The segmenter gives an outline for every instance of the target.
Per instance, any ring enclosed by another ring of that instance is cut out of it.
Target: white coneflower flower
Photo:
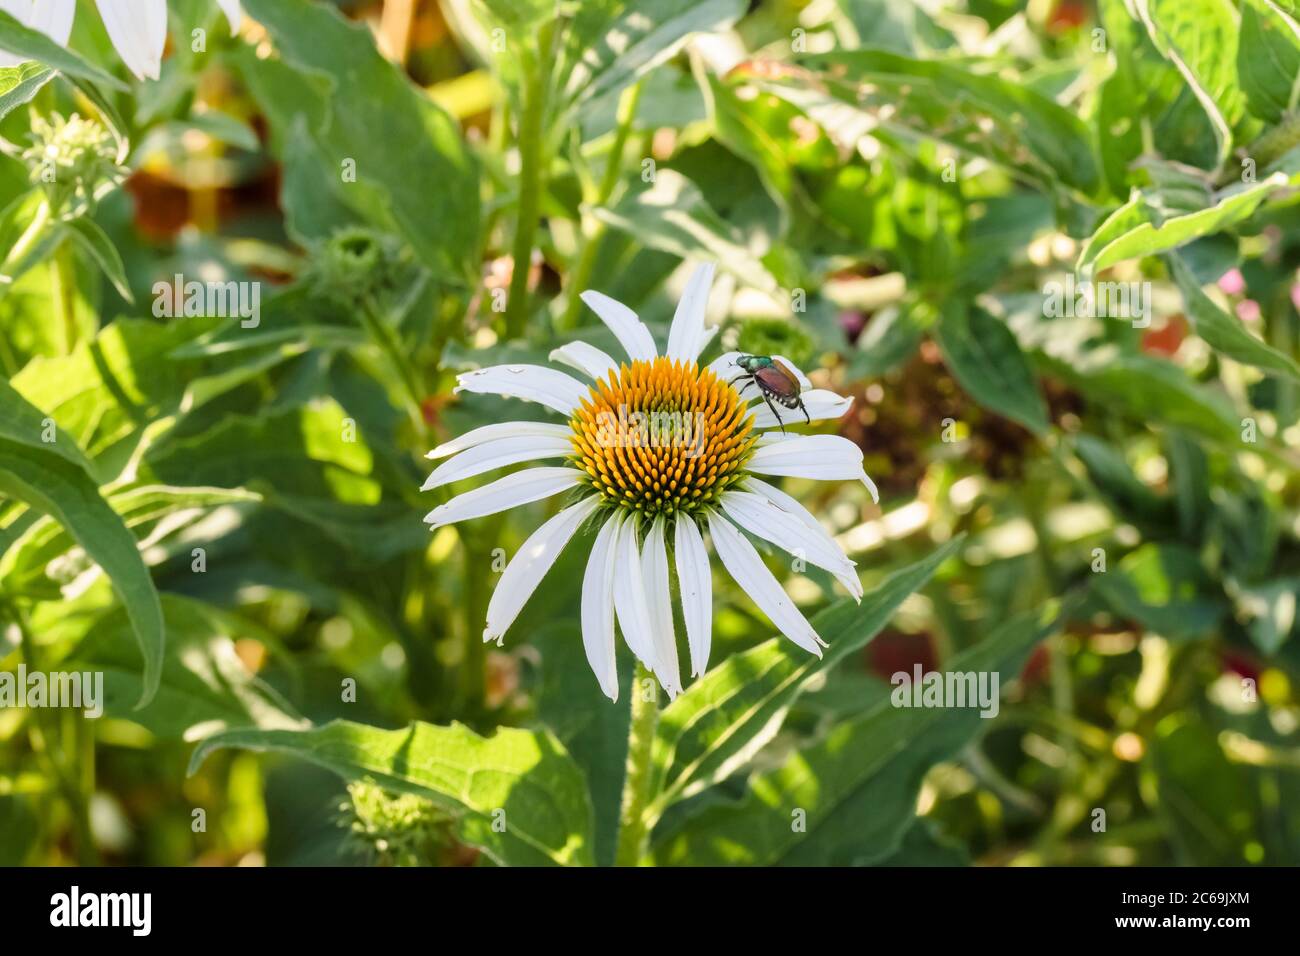
[[[740,528],[830,572],[859,601],[863,592],[853,564],[817,520],[798,502],[757,475],[862,481],[876,499],[876,488],[864,472],[862,451],[845,437],[764,432],[782,423],[750,382],[738,389],[728,382],[745,375],[731,351],[701,369],[696,360],[716,329],[705,330],[704,317],[714,269],[706,264],[694,271],[673,319],[665,354],[659,355],[649,330],[631,309],[596,291],[581,296],[616,336],[631,361],[622,363],[589,344],[578,341],[551,352],[551,359],[576,369],[594,382],[589,386],[561,370],[526,364],[496,366],[459,375],[456,391],[497,394],[537,402],[565,416],[567,423],[509,422],[482,426],[431,451],[430,459],[449,458],[429,476],[425,491],[519,462],[566,458],[563,466],[527,468],[460,495],[429,512],[425,520],[434,528],[498,512],[576,489],[575,500],[535,531],[509,563],[489,603],[484,640],[501,639],[577,529],[595,515],[600,523],[585,571],[581,602],[581,628],[587,658],[604,693],[616,701],[615,620],[631,650],[672,696],[681,691],[670,591],[670,551],[681,595],[692,676],[705,673],[711,644],[712,596],[706,530],[726,570],[784,635],[819,657],[824,643],[785,592]],[[787,360],[773,356],[793,371],[803,390],[800,396],[812,420],[839,418],[852,400],[816,388]]]
[[[106,30],[115,48],[130,71],[139,79],[158,79],[166,41],[167,25],[166,0],[96,0]],[[0,0],[0,8],[28,27],[40,31],[62,46],[66,46],[70,37],[77,0]],[[216,0],[230,22],[232,33],[238,29],[241,13],[239,0]],[[21,59],[0,50],[0,66],[15,66]]]

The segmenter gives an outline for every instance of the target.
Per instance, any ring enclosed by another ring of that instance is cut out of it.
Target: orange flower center
[[[570,421],[575,462],[608,503],[651,514],[673,514],[680,510],[692,511],[716,502],[720,494],[742,478],[742,468],[759,436],[752,431],[753,417],[735,389],[708,369],[701,371],[696,365],[660,356],[652,361],[632,361],[596,382]]]

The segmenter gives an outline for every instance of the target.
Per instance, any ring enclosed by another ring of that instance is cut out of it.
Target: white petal
[[[9,14],[20,23],[26,26],[32,26],[33,7],[32,0],[0,0],[0,9]],[[7,68],[20,65],[25,59],[0,50],[0,68]]]
[[[647,535],[641,555],[642,573],[651,625],[651,631],[655,657],[659,664],[658,677],[669,697],[675,697],[681,690],[678,660],[674,629],[666,545],[664,536],[665,522],[661,516],[654,520]]]
[[[31,0],[0,0],[0,9],[14,17],[19,22],[26,26],[30,26],[29,18],[32,12],[32,5]],[[8,68],[16,66],[23,62],[24,58],[0,50],[0,68]]]
[[[614,578],[614,598],[617,620],[625,641],[634,654],[653,672],[658,673],[652,627],[641,569],[639,550],[637,546],[637,519],[627,518],[622,523],[612,559],[615,565]]]
[[[703,676],[707,668],[711,642],[711,622],[712,606],[711,575],[708,555],[700,532],[694,520],[685,514],[679,514],[675,523],[675,563],[691,660],[692,676]]]
[[[236,33],[239,28],[242,14],[239,0],[217,0],[218,4],[227,17],[232,34]]]
[[[709,295],[714,276],[715,268],[714,263],[703,263],[696,268],[689,279],[670,326],[666,355],[671,358],[693,363],[697,359],[705,343],[704,325]]]
[[[848,412],[853,403],[853,398],[841,396],[828,390],[813,389],[800,395],[811,421],[839,419]],[[763,401],[754,409],[755,419],[753,427],[758,428],[779,427],[780,423],[770,407]],[[786,409],[778,405],[777,408],[786,424],[806,422],[803,409]]]
[[[66,46],[70,35],[73,16],[75,9],[75,0],[42,0],[36,4],[31,0],[0,0],[0,9],[14,17],[21,24],[42,33],[62,46]],[[24,62],[25,58],[0,51],[0,68],[12,67]]]
[[[472,447],[505,438],[529,436],[561,438],[569,438],[572,432],[569,426],[551,423],[520,421],[516,422],[495,423],[477,428],[438,446],[427,454],[426,458],[433,460],[446,457]]]
[[[563,458],[573,454],[573,446],[568,436],[561,438],[545,436],[518,436],[481,444],[452,458],[436,468],[423,485],[420,491],[426,491],[508,465],[528,461],[552,458]]]
[[[513,473],[472,491],[459,495],[428,513],[423,520],[431,525],[431,529],[492,514],[551,496],[576,485],[583,479],[584,473],[572,468],[560,467],[542,467]]]
[[[763,563],[753,545],[723,517],[712,513],[709,518],[709,526],[715,549],[729,573],[778,629],[799,646],[820,657],[824,643],[775,578]]]
[[[800,519],[806,526],[827,536],[827,540],[834,541],[815,516],[795,498],[771,484],[758,478],[749,476],[739,485],[743,489],[767,498],[779,507]]]
[[[513,397],[542,404],[570,417],[590,391],[587,387],[564,372],[536,365],[513,364],[490,367],[460,374],[457,378],[456,393],[464,391]]]
[[[874,500],[878,503],[878,493],[874,484],[862,468],[863,453],[857,445],[845,438],[833,435],[799,435],[773,439],[760,444],[745,467],[753,473],[807,478],[819,480],[860,480],[866,485]]]
[[[107,32],[115,48],[130,71],[139,79],[158,79],[166,40],[167,24],[166,0],[97,0],[97,4]]]
[[[494,590],[487,609],[484,641],[499,639],[504,635],[583,521],[597,508],[600,498],[593,495],[553,516],[529,536],[507,566]]]
[[[550,360],[560,362],[578,370],[595,380],[605,379],[609,372],[618,368],[618,363],[604,351],[581,341],[575,341],[552,351],[549,356]]]
[[[581,294],[581,298],[613,332],[631,359],[650,361],[657,356],[655,344],[648,329],[630,308],[597,291],[588,291]]]
[[[616,701],[618,696],[618,683],[615,650],[614,627],[615,614],[613,593],[615,564],[613,557],[613,546],[617,541],[621,518],[617,513],[604,523],[597,535],[585,570],[581,601],[581,628],[586,656],[602,690],[610,699]]]
[[[39,0],[35,4],[31,19],[27,25],[43,33],[62,46],[66,46],[70,37],[77,0]]]
[[[718,378],[727,382],[746,373],[735,364],[735,359],[744,353],[732,350],[724,353],[710,363],[706,368],[711,371]]]
[[[767,498],[751,492],[729,491],[721,495],[720,502],[726,514],[747,531],[829,572],[844,585],[855,600],[860,600],[863,590],[853,564],[838,545],[824,531],[819,534],[811,530],[797,517],[782,509]]]

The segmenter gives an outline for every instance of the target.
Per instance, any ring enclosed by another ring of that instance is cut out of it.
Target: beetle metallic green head
[[[735,360],[735,364],[747,372],[753,373],[761,369],[773,366],[773,360],[770,356],[748,355],[740,355]]]

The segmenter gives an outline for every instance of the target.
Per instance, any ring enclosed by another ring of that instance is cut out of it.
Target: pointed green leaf
[[[1187,315],[1199,336],[1211,346],[1234,360],[1300,381],[1300,365],[1296,361],[1250,333],[1239,320],[1222,309],[1205,293],[1187,265],[1179,255],[1171,254],[1169,258],[1173,275],[1184,297]]]
[[[102,496],[88,471],[88,463],[69,435],[54,431],[54,440],[46,443],[41,437],[50,433],[45,427],[45,416],[6,383],[0,381],[0,495],[11,496],[56,519],[75,537],[90,558],[104,570],[129,616],[144,659],[144,675],[139,707],[149,703],[159,686],[164,643],[164,626],[158,595],[133,536]]]
[[[790,756],[779,768],[752,776],[739,803],[716,801],[677,822],[674,832],[655,834],[654,858],[661,864],[722,865],[846,865],[879,859],[893,852],[915,818],[916,796],[924,774],[937,762],[951,758],[985,727],[978,707],[896,707],[893,698],[896,692],[852,720],[836,725],[823,740]],[[1059,613],[1055,602],[1043,610],[1019,616],[996,629],[985,641],[951,659],[944,671],[998,674],[1001,688],[1017,675],[1032,646],[1052,630]]]
[[[1048,425],[1046,406],[1038,390],[1034,373],[1013,335],[1003,322],[982,309],[952,301],[944,310],[935,334],[948,368],[967,392],[983,406],[1014,421],[1039,434],[1046,432]]]
[[[213,750],[229,747],[286,753],[334,771],[346,781],[371,780],[386,789],[425,797],[458,818],[458,838],[481,849],[501,865],[590,865],[592,861],[592,811],[583,774],[551,732],[500,727],[491,737],[482,737],[459,723],[441,727],[417,721],[400,730],[383,730],[337,719],[311,730],[234,730],[207,738],[193,753],[189,771],[193,774]]]
[[[943,562],[958,552],[962,539],[954,539],[923,559],[892,574],[858,604],[845,600],[816,616],[811,623],[830,645],[821,659],[809,656],[780,636],[722,662],[677,698],[661,715],[654,751],[654,762],[663,792],[657,801],[656,812],[727,777],[773,739],[791,706],[809,684],[870,641],[890,620],[903,600],[927,582]]]

